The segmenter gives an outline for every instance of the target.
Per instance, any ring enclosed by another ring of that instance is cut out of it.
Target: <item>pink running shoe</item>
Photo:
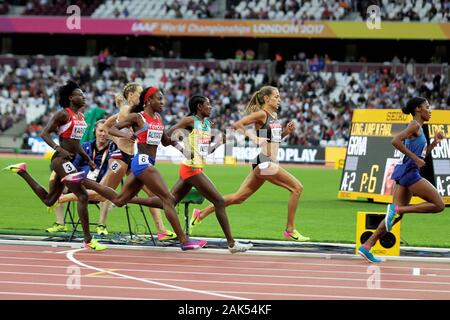
[[[7,171],[13,173],[19,173],[25,171],[26,171],[26,167],[27,167],[26,163],[20,163],[16,164],[10,165],[2,169],[3,171]]]
[[[194,250],[199,249],[203,247],[207,244],[207,241],[203,240],[187,240],[189,241],[184,244],[182,244],[181,248],[183,251],[190,250]]]
[[[81,181],[85,178],[84,173],[85,172],[78,172],[70,174],[69,174],[61,179],[61,182],[68,182],[77,183]]]

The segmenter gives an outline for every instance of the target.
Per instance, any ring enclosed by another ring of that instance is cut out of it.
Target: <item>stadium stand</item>
[[[127,0],[121,1],[107,0],[99,6],[91,16],[95,18],[125,18],[129,17],[136,18],[173,19],[180,18],[188,19],[205,18],[210,18],[217,17],[215,7],[212,0],[170,0],[166,1],[154,0],[145,1],[135,0]]]
[[[127,81],[137,81],[146,86],[157,86],[164,89],[167,100],[164,116],[166,124],[171,125],[187,112],[186,103],[189,96],[196,93],[206,94],[211,99],[216,128],[226,130],[239,118],[253,91],[264,84],[270,83],[279,87],[282,96],[281,117],[287,121],[294,118],[297,124],[297,130],[286,143],[314,146],[321,145],[345,145],[349,136],[348,131],[353,108],[399,108],[410,96],[421,95],[427,96],[434,108],[447,108],[450,104],[450,88],[445,65],[361,63],[337,63],[326,65],[321,71],[313,71],[307,62],[288,60],[284,74],[271,76],[271,63],[266,61],[239,61],[177,60],[163,59],[147,60],[123,58],[115,59],[111,68],[99,73],[94,57],[89,64],[83,64],[88,60],[74,58],[42,57],[33,59],[0,57],[0,93],[1,116],[26,115],[28,125],[27,134],[39,131],[57,107],[55,94],[56,88],[70,78],[76,79],[82,86],[87,96],[88,108],[97,107],[106,109],[109,114],[115,113],[114,96]]]
[[[22,15],[66,15],[66,9],[68,5],[73,4],[79,5],[83,16],[90,16],[94,18],[143,18],[166,19],[263,19],[280,20],[342,20],[361,21],[366,20],[368,6],[374,4],[380,6],[380,13],[382,21],[401,21],[406,22],[413,21],[443,23],[448,22],[450,17],[450,0],[328,0],[225,0],[169,0],[165,1],[155,0],[142,1],[138,0],[99,0],[89,1],[49,0],[15,1],[6,0],[0,3],[0,15],[8,14],[10,10],[10,5],[18,3],[25,7]]]

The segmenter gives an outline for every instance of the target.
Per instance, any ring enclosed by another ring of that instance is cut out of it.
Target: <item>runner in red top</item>
[[[87,207],[88,201],[88,197],[86,189],[78,183],[84,176],[84,172],[78,172],[72,162],[77,153],[81,155],[88,163],[93,170],[97,167],[95,164],[80,146],[80,141],[87,126],[83,115],[79,110],[85,106],[85,97],[83,92],[74,81],[68,81],[67,84],[59,89],[59,103],[64,109],[55,114],[44,129],[41,135],[45,142],[56,151],[51,160],[51,168],[56,174],[55,180],[50,180],[49,193],[37,182],[32,177],[26,170],[26,163],[22,163],[8,166],[4,169],[18,174],[26,181],[40,199],[49,207],[55,203],[61,194],[64,188],[64,183],[72,193],[76,195],[79,200],[77,208],[84,234],[84,246],[91,249],[99,251],[107,248],[92,238],[89,229],[89,219]],[[56,144],[51,137],[52,132],[58,133],[60,146]]]
[[[126,181],[121,193],[117,194],[113,189],[99,184],[91,180],[87,179],[83,180],[83,184],[90,189],[94,190],[101,195],[114,203],[118,207],[124,206],[127,202],[140,204],[135,197],[145,184],[162,202],[162,206],[168,220],[182,245],[181,246],[182,250],[199,249],[205,245],[207,241],[199,240],[190,240],[183,231],[179,221],[175,208],[175,199],[167,187],[158,170],[154,167],[158,145],[161,143],[165,146],[171,145],[182,151],[182,147],[175,141],[171,141],[164,130],[164,125],[161,118],[160,113],[164,104],[164,96],[160,90],[156,88],[151,87],[145,89],[140,96],[140,102],[138,106],[132,108],[129,115],[111,127],[109,131],[110,135],[129,139],[136,142],[136,151],[131,164],[131,172]],[[126,133],[120,130],[129,127],[133,129],[134,134],[130,132]]]

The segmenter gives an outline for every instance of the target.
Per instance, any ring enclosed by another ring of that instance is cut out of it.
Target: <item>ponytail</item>
[[[270,96],[276,89],[275,87],[269,86],[265,86],[253,94],[248,104],[245,109],[245,114],[249,114],[262,110],[265,103],[264,98],[264,96]]]
[[[422,103],[426,102],[426,99],[421,97],[416,97],[412,98],[408,101],[406,106],[402,108],[402,112],[405,114],[410,114],[414,116],[415,114],[415,109],[421,105]]]

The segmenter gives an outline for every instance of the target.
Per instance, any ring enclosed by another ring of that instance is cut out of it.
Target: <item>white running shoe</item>
[[[253,244],[251,243],[244,244],[237,241],[236,240],[233,247],[228,247],[229,251],[232,253],[245,252],[253,247]]]

